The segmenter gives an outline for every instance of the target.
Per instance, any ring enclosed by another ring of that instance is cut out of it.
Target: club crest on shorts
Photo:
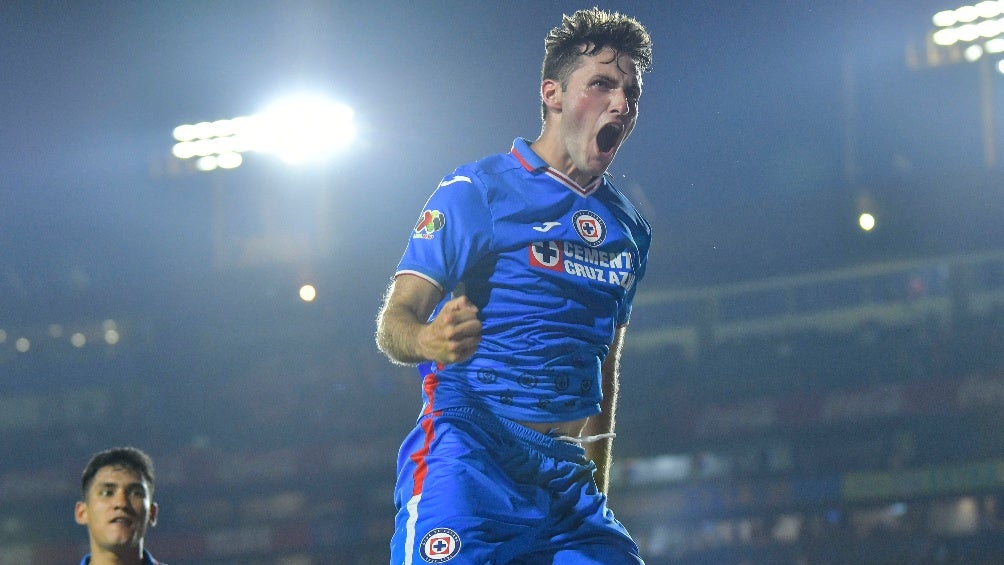
[[[457,533],[448,528],[435,528],[423,537],[420,547],[420,554],[423,560],[429,563],[442,563],[448,561],[457,555],[461,547],[461,541]]]
[[[596,214],[587,210],[580,210],[573,215],[573,223],[576,231],[581,239],[588,245],[592,247],[600,246],[605,239],[607,232],[605,222]]]

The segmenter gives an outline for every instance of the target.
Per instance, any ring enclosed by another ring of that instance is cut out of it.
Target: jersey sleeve
[[[474,264],[489,251],[492,238],[492,221],[486,193],[479,179],[469,172],[459,171],[444,178],[427,202],[414,228],[403,256],[398,265],[396,274],[413,274],[424,278],[436,285],[445,293],[452,291],[469,267]]]

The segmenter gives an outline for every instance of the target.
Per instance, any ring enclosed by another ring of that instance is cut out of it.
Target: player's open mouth
[[[611,123],[602,127],[596,138],[598,148],[601,153],[609,153],[615,148],[623,131],[623,127],[617,124]]]

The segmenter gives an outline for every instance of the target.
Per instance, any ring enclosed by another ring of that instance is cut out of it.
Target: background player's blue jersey
[[[518,137],[509,153],[494,155],[463,166],[443,180],[428,201],[396,272],[424,277],[444,291],[445,299],[464,293],[478,308],[483,336],[475,356],[464,362],[438,367],[430,363],[420,365],[427,411],[462,406],[483,406],[502,416],[519,421],[550,422],[574,420],[599,412],[601,367],[617,327],[628,322],[636,285],[644,274],[652,229],[630,202],[602,176],[583,188],[563,174],[551,168],[531,150],[527,141]]]

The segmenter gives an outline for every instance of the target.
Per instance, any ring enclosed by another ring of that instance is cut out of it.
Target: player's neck
[[[142,549],[131,549],[128,551],[119,552],[92,547],[91,556],[88,565],[143,565],[143,553]]]
[[[548,132],[556,132],[557,126],[549,128],[546,124],[540,135],[530,146],[533,151],[553,169],[560,172],[583,187],[590,185],[595,176],[579,171],[572,160],[567,149],[557,134]]]

